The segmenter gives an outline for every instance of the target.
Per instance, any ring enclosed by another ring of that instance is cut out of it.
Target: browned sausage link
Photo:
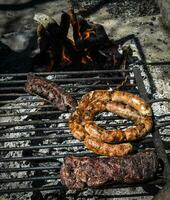
[[[92,91],[82,97],[82,99],[79,103],[79,109],[80,109],[84,110],[88,105],[91,102],[96,100],[107,101],[111,100],[112,101],[119,102],[130,105],[132,107],[138,111],[141,115],[145,115],[152,116],[152,111],[150,105],[146,103],[143,99],[136,95],[128,92],[120,91],[116,91],[98,90],[94,90],[96,91]]]
[[[125,136],[127,141],[131,141],[142,138],[143,137],[148,133],[151,131],[153,124],[152,117],[148,116],[139,115],[136,110],[127,105],[124,105],[120,103],[112,102],[108,102],[106,108],[107,106],[107,110],[112,112],[116,114],[121,117],[129,119],[135,122],[135,126],[133,127],[128,128],[124,131],[122,131],[123,136]],[[110,142],[115,141],[114,140],[114,134],[113,136],[113,140],[111,141],[111,138],[112,132],[106,131],[103,135],[102,137],[104,141]],[[110,137],[110,139],[106,139]]]
[[[87,134],[87,133],[84,128],[82,123],[81,114],[79,110],[76,110],[76,111],[72,113],[69,119],[69,128],[71,131],[71,132],[75,138],[81,141],[81,140],[85,140],[84,139]]]
[[[105,129],[98,126],[97,126],[95,122],[86,122],[85,127],[86,132],[87,132],[90,136],[107,143],[113,143],[113,142],[115,143],[125,141],[126,137],[125,133],[123,132],[125,131],[119,130],[105,130]]]
[[[112,93],[112,98],[111,96],[112,101],[120,102],[126,104],[127,104],[134,108],[142,115],[152,116],[152,111],[150,105],[146,103],[143,99],[136,95],[128,92],[120,91],[116,91]]]
[[[87,133],[91,136],[108,143],[113,142],[132,141],[138,139],[139,139],[144,136],[151,130],[152,126],[152,121],[151,117],[146,116],[142,116],[135,110],[129,106],[121,103],[113,102],[107,102],[95,101],[91,103],[90,103],[85,112],[84,113],[83,119],[85,120],[86,118],[85,125],[85,129]],[[134,121],[135,122],[135,126],[128,128],[125,130],[106,130],[97,126],[95,122],[93,120],[95,113],[101,111],[99,110],[103,111],[105,110],[110,111],[124,118],[126,118]]]
[[[111,102],[107,102],[106,106],[106,110],[107,110],[114,113],[115,114],[123,118],[124,118],[134,121],[136,120],[140,120],[141,116],[138,112],[138,111],[133,108],[130,106],[129,105],[117,102],[109,101]]]
[[[138,139],[139,139],[144,136],[151,130],[152,126],[152,118],[147,116],[142,116],[134,109],[128,105],[116,102],[111,102],[93,101],[93,102],[89,104],[90,105],[86,107],[85,111],[81,113],[81,115],[83,119],[83,121],[85,121],[83,126],[81,125],[82,119],[78,121],[79,116],[77,116],[77,117],[74,121],[70,120],[70,128],[73,134],[77,139],[81,139],[82,140],[86,134],[88,134],[97,139],[99,139],[105,142],[119,142],[127,140],[128,141],[132,141]],[[134,121],[136,126],[128,128],[124,131],[120,130],[106,130],[97,126],[95,122],[93,122],[93,118],[96,113],[96,112],[103,111],[107,110],[112,112],[124,118],[126,118]],[[102,93],[103,95],[103,91],[99,91]],[[90,96],[94,96],[92,94],[92,92]]]
[[[152,113],[150,106],[142,99],[136,95],[126,92],[119,92],[121,91],[111,92],[103,90],[96,90],[89,93],[83,96],[77,108],[78,113],[72,114],[69,121],[69,126],[73,135],[78,139],[83,140],[86,147],[96,153],[109,156],[116,155],[121,156],[126,154],[132,151],[132,145],[128,143],[126,144],[112,145],[114,144],[108,144],[106,143],[115,142],[130,141],[138,139],[144,136],[151,130],[153,121],[151,117]],[[96,113],[99,112],[106,111],[104,110],[110,111],[116,114],[121,117],[129,119],[133,121],[135,126],[127,128],[126,130],[106,130],[98,126],[93,120]]]
[[[27,92],[31,94],[35,94],[45,99],[51,103],[60,110],[65,110],[67,107],[68,106],[71,108],[75,108],[76,106],[76,102],[71,96],[67,94],[58,86],[53,82],[47,80],[41,77],[37,77],[30,73],[27,78],[28,80],[25,86],[26,93]]]
[[[89,107],[88,105],[82,114],[82,117],[85,122],[88,121],[92,121],[96,113],[97,113],[101,112],[106,111],[106,104],[107,102],[96,100],[98,101],[95,101],[89,104]]]
[[[100,90],[98,91],[93,91],[83,96],[81,101],[80,101],[78,106],[75,112],[72,113],[69,119],[69,127],[73,135],[76,139],[83,140],[85,136],[85,135],[89,134],[84,130],[85,121],[92,120],[94,116],[95,112],[91,112],[91,109],[97,110],[96,111],[96,113],[99,109],[101,111],[102,108],[101,107],[103,107],[104,110],[105,108],[106,107],[101,105],[101,103],[99,102],[95,104],[97,105],[92,107],[94,108],[89,108],[89,111],[86,109],[88,105],[90,102],[89,98],[92,99],[94,99],[91,97],[95,95],[96,98],[102,97],[103,99],[102,95],[104,95],[104,90]]]
[[[92,91],[84,95],[80,101],[78,105],[78,108],[81,110],[85,110],[89,104],[90,102],[98,100],[105,101],[107,101],[111,99],[111,93],[109,91],[105,90],[94,90],[96,91]]]
[[[108,156],[121,156],[126,155],[132,151],[132,145],[130,143],[118,144],[112,145],[114,144],[108,144],[89,136],[87,136],[84,141],[85,146],[90,150],[97,154]]]

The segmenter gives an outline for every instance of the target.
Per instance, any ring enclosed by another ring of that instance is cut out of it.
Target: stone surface
[[[170,32],[170,0],[157,0],[158,4],[160,8],[161,14],[161,18],[163,23],[169,30]]]

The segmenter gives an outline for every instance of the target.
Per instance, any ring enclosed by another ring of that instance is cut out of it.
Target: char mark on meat
[[[31,94],[34,94],[39,96],[43,98],[48,101],[54,105],[54,107],[58,108],[58,109],[63,111],[67,109],[67,107],[74,109],[76,106],[76,100],[74,100],[72,96],[66,93],[63,89],[53,82],[45,79],[41,77],[38,77],[34,75],[31,73],[29,73],[27,77],[27,82],[25,86],[25,91]]]
[[[86,187],[96,187],[103,186],[107,184],[122,183],[133,183],[142,182],[153,179],[155,177],[158,165],[157,160],[156,154],[152,151],[143,151],[145,152],[140,152],[134,155],[130,155],[122,157],[97,158],[87,157],[83,157],[69,156],[65,157],[64,162],[61,168],[60,174],[62,183],[70,189],[82,189]]]

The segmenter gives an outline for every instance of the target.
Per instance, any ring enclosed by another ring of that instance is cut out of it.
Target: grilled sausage
[[[31,94],[35,94],[43,98],[51,103],[57,108],[62,111],[67,109],[67,107],[74,109],[76,106],[76,101],[69,95],[64,92],[64,90],[63,90],[53,82],[52,82],[41,77],[38,77],[34,75],[31,73],[29,73],[27,77],[27,82],[25,86],[25,91]]]
[[[89,105],[84,113],[84,117],[85,123],[84,128],[85,126],[85,131],[91,136],[108,143],[113,142],[131,141],[139,139],[143,137],[150,131],[151,131],[153,123],[152,120],[151,116],[147,116],[139,115],[139,113],[128,105],[116,102],[103,102],[97,101],[99,102],[93,102]],[[124,118],[130,119],[130,120],[134,121],[135,126],[127,128],[126,130],[106,130],[97,126],[95,122],[93,120],[94,115],[98,112],[101,111],[105,111],[110,111]]]
[[[143,99],[136,95],[128,92],[122,91],[116,91],[98,90],[94,90],[96,91],[92,91],[83,96],[80,102],[79,101],[79,106],[78,106],[80,110],[84,110],[88,106],[90,102],[98,100],[105,101],[111,101],[123,103],[128,105],[137,110],[140,114],[145,115],[152,116],[152,111],[150,105],[146,103]]]
[[[131,141],[139,139],[145,136],[152,128],[153,124],[151,114],[152,116],[152,111],[149,105],[142,99],[136,95],[126,92],[119,92],[121,91],[111,92],[103,90],[95,90],[97,91],[92,91],[87,94],[83,96],[79,103],[75,112],[70,116],[69,123],[69,127],[74,137],[80,140],[84,140],[84,143],[87,148],[98,154],[106,155],[110,156],[117,155],[122,155],[126,154],[132,150],[131,144],[117,144],[119,145],[107,144],[108,143],[114,143],[126,141]],[[109,111],[114,113],[121,117],[132,120],[134,123],[134,127],[129,127],[125,130],[106,130],[98,126],[93,120],[96,113],[105,111]]]
[[[81,118],[81,114],[79,110],[76,110],[76,111],[72,113],[69,119],[69,129],[70,129],[72,133],[75,138],[81,141],[82,140],[84,140],[86,134],[87,134],[84,128],[82,119]]]
[[[83,140],[87,134],[95,138],[104,142],[109,142],[107,143],[113,142],[132,141],[143,137],[150,131],[151,131],[153,123],[151,117],[147,116],[140,115],[137,111],[128,105],[127,105],[120,103],[114,102],[110,102],[94,101],[87,106],[86,110],[80,114],[80,111],[75,111],[77,112],[73,113],[70,119],[69,127],[75,137],[80,140]],[[130,120],[134,121],[135,126],[127,128],[126,130],[105,130],[105,129],[98,126],[96,124],[93,120],[95,114],[100,111],[100,112],[105,111],[110,111],[124,118],[130,119]]]
[[[89,136],[86,136],[84,140],[84,143],[87,148],[95,153],[100,155],[111,156],[121,156],[126,155],[131,152],[133,148],[131,144],[130,143],[116,144],[108,144],[94,138]]]
[[[128,92],[120,91],[116,91],[112,93],[111,98],[112,101],[120,102],[131,106],[131,107],[135,109],[142,115],[152,116],[152,111],[150,105],[146,103],[143,99],[136,95]]]

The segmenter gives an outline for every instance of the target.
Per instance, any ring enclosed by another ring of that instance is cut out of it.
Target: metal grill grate
[[[26,74],[1,74],[0,91],[1,95],[0,108],[0,136],[0,156],[1,174],[0,178],[1,186],[0,193],[22,192],[52,190],[60,190],[65,191],[60,182],[59,172],[64,156],[69,154],[84,155],[89,155],[94,156],[91,152],[84,148],[83,144],[73,138],[69,131],[67,122],[70,113],[58,111],[49,104],[45,102],[40,98],[26,94],[23,89],[26,81]],[[128,75],[128,81],[122,89],[138,94],[148,100],[139,69],[135,68],[131,70],[114,70],[71,72],[43,73],[39,73],[38,75],[44,76],[53,80],[76,98],[80,99],[83,94],[95,89],[113,89],[117,87],[123,79],[124,74]],[[155,132],[139,142],[133,143],[137,148],[142,149],[148,148],[153,149],[159,147],[158,155],[163,161],[165,166],[169,167],[166,155],[159,136],[158,128],[164,124],[158,125],[155,121]],[[132,123],[126,120],[121,120],[114,116],[104,115],[99,115],[96,120],[99,123],[111,128],[116,127],[120,128],[128,126]],[[162,184],[166,182],[165,178],[169,169],[166,168],[163,173],[159,174],[157,180],[147,183],[151,185]],[[129,187],[129,185],[122,185],[118,184],[111,187]]]

